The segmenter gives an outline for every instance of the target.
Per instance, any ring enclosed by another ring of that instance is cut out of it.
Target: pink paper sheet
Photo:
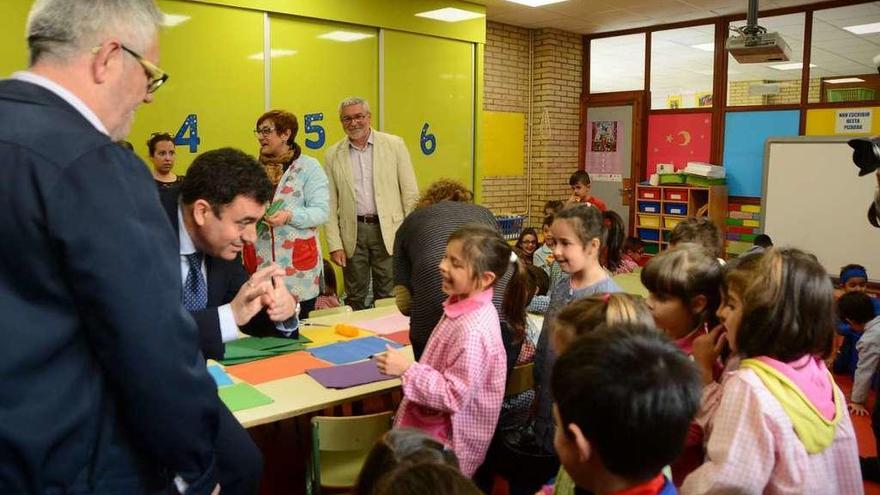
[[[399,332],[405,330],[409,330],[410,318],[398,312],[393,313],[393,314],[370,320],[353,322],[350,324],[362,329],[373,332],[378,335],[384,335]]]

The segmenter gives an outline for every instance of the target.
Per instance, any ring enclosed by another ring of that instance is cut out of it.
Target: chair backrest
[[[390,298],[377,299],[374,304],[377,308],[381,307],[394,306],[396,305],[396,299],[393,297],[388,297]]]
[[[534,363],[529,363],[521,365],[515,366],[511,372],[506,384],[505,397],[515,395],[534,388],[533,371]]]
[[[347,313],[354,311],[351,306],[344,305],[338,307],[316,310],[312,310],[309,314],[309,318]]]
[[[317,416],[312,418],[313,441],[318,451],[357,451],[370,449],[376,441],[380,437],[391,428],[392,412],[389,411],[375,414],[359,416],[339,417]]]

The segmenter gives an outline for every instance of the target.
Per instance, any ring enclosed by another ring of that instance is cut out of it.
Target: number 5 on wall
[[[196,153],[201,140],[198,135],[198,131],[197,114],[189,114],[186,118],[174,137],[173,141],[175,145],[188,145],[190,153]],[[184,136],[188,133],[188,137]]]
[[[322,126],[314,123],[321,121],[324,119],[323,113],[312,113],[304,115],[305,134],[314,134],[318,135],[316,139],[307,138],[305,141],[306,146],[311,149],[320,149],[325,144],[325,132]]]

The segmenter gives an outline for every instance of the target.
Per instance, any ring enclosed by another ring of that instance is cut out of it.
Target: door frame
[[[648,99],[646,91],[621,91],[586,95],[581,98],[580,111],[578,170],[585,170],[585,165],[587,138],[587,112],[589,108],[594,108],[632,105],[632,127],[631,164],[630,176],[632,181],[631,201],[629,205],[629,227],[628,235],[633,235],[635,222],[635,185],[644,180],[644,170],[645,144],[647,140],[647,116],[646,103]]]

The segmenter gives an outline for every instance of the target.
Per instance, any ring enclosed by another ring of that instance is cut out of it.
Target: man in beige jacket
[[[371,116],[368,103],[363,98],[351,97],[340,103],[340,119],[347,137],[329,147],[325,159],[325,169],[328,177],[331,215],[325,227],[331,260],[342,268],[347,296],[346,303],[356,310],[364,309],[371,275],[374,299],[392,297],[393,285],[392,255],[395,233],[405,217],[412,209],[418,199],[419,193],[410,157],[401,137],[376,131],[371,128]]]

